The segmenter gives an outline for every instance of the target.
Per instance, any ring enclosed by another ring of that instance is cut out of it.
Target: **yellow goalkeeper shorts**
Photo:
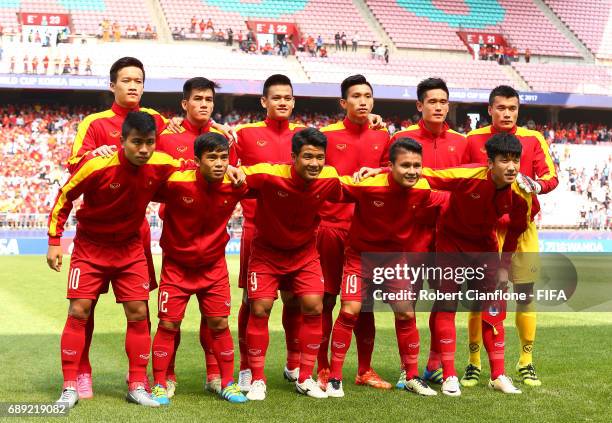
[[[537,228],[534,222],[530,222],[527,229],[522,233],[518,239],[517,251],[512,258],[512,265],[510,271],[510,279],[513,283],[518,284],[533,283],[538,281],[540,277],[540,270],[541,266],[539,254],[539,244]],[[505,238],[506,230],[498,230],[497,235],[500,248],[500,252]]]

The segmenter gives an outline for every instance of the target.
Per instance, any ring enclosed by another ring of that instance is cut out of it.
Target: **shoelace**
[[[499,377],[500,381],[508,383],[512,385],[513,383],[511,378],[505,375],[500,375]]]
[[[69,402],[72,396],[72,394],[71,390],[65,389],[62,393],[61,397],[60,398],[60,402]]]
[[[416,381],[419,385],[421,387],[424,389],[428,389],[429,388],[428,386],[421,378],[417,377],[415,379]]]
[[[523,371],[525,371],[527,372],[529,376],[536,377],[536,374],[535,367],[533,364],[529,364]]]

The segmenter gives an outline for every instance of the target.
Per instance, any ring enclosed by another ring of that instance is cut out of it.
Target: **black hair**
[[[194,142],[194,149],[195,157],[201,159],[203,154],[209,152],[214,152],[218,150],[229,151],[229,144],[227,139],[222,135],[218,133],[214,132],[208,132],[197,137]]]
[[[418,154],[422,156],[422,145],[415,140],[407,137],[403,137],[395,141],[391,146],[389,152],[389,159],[391,163],[395,163],[395,161],[400,151],[398,150],[404,150]]]
[[[285,85],[290,86],[293,94],[293,87],[290,79],[286,75],[280,74],[274,74],[268,77],[264,83],[263,90],[263,97],[267,97],[270,87],[276,85]]]
[[[373,90],[372,86],[363,75],[359,74],[355,74],[357,75],[352,75],[343,80],[341,84],[341,98],[346,100],[347,98],[349,88],[356,85],[367,85],[370,89],[373,95]]]
[[[142,72],[143,76],[143,82],[145,78],[145,73],[144,66],[142,62],[136,58],[127,56],[129,57],[123,57],[119,59],[113,63],[110,69],[110,82],[116,83],[118,74],[121,69],[128,67],[135,67],[139,68]]]
[[[424,101],[427,91],[435,89],[440,89],[446,92],[448,99],[449,95],[449,91],[446,83],[443,79],[439,78],[431,77],[433,78],[428,78],[421,81],[417,86],[417,97],[418,101],[422,103]]]
[[[491,92],[489,96],[489,106],[492,106],[496,97],[498,96],[507,98],[511,98],[516,97],[520,103],[519,93],[515,89],[510,86],[505,85],[501,85],[494,88]]]
[[[487,140],[485,147],[488,158],[492,161],[494,161],[496,156],[501,155],[505,157],[509,156],[514,157],[520,157],[522,153],[522,144],[516,136],[510,133],[504,132],[497,133]]]
[[[133,111],[128,113],[122,125],[122,130],[121,134],[124,141],[128,137],[131,131],[134,130],[141,135],[147,135],[151,133],[151,132],[156,133],[156,123],[154,117],[148,113],[137,111]]]
[[[295,155],[299,155],[303,146],[307,145],[311,145],[315,147],[321,147],[325,152],[327,145],[327,139],[325,135],[320,131],[314,128],[309,127],[302,130],[294,134],[292,138],[292,151]]]
[[[221,87],[216,83],[206,78],[202,77],[195,77],[186,81],[183,86],[183,99],[187,100],[190,98],[192,91],[197,90],[206,90],[208,89],[212,90],[213,98],[215,94],[215,89]]]

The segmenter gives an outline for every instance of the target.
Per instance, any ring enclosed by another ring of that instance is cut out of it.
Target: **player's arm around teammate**
[[[108,283],[112,283],[117,302],[123,305],[127,321],[126,350],[129,361],[129,384],[128,401],[147,406],[155,407],[159,405],[148,396],[143,383],[149,358],[150,346],[147,302],[149,295],[148,268],[139,231],[148,205],[158,187],[179,167],[179,163],[166,154],[155,152],[156,139],[155,122],[152,116],[143,112],[132,112],[127,115],[122,127],[122,148],[109,158],[97,157],[83,162],[60,190],[49,218],[49,248],[46,261],[51,269],[61,271],[61,251],[60,241],[65,223],[72,209],[72,202],[80,196],[84,196],[83,205],[76,214],[78,222],[70,266],[67,293],[70,304],[68,316],[61,340],[61,353],[64,382],[62,395],[58,401],[73,407],[79,399],[76,387],[77,370],[85,345],[86,327],[93,303],[101,293],[106,292]]]
[[[173,173],[154,199],[165,203],[164,227],[160,244],[164,252],[158,304],[159,325],[153,344],[153,365],[155,386],[152,393],[155,400],[164,406],[170,403],[167,393],[167,371],[173,354],[176,334],[180,328],[188,301],[193,294],[197,297],[203,322],[207,323],[207,343],[219,364],[221,383],[219,396],[233,403],[241,403],[247,400],[233,380],[234,350],[228,320],[231,303],[228,272],[225,257],[225,247],[229,239],[226,227],[236,205],[246,194],[247,185],[233,186],[227,174],[229,159],[229,145],[227,139],[218,133],[210,132],[197,137],[194,148],[196,169]]]

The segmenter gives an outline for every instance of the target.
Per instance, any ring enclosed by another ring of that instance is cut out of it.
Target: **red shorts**
[[[77,234],[74,240],[74,245],[71,258],[67,292],[67,298],[84,299],[97,299],[100,294],[108,291],[109,282],[112,284],[117,303],[132,301],[146,301],[149,297],[150,284],[148,278],[148,269],[141,239],[137,237],[119,244],[100,244]]]
[[[408,280],[402,279],[386,279],[383,281],[374,280],[376,275],[375,269],[378,267],[393,267],[407,263],[407,257],[412,255],[404,255],[396,253],[392,253],[388,254],[384,253],[367,253],[365,256],[349,247],[345,252],[344,270],[342,281],[341,297],[342,301],[351,301],[360,302],[366,304],[371,304],[375,298],[381,298],[380,294],[395,294],[412,292],[416,299],[423,283],[422,279],[412,283]],[[407,300],[389,301],[383,300],[383,302],[404,302]],[[379,291],[379,294],[375,295],[375,291]]]
[[[158,317],[162,320],[174,322],[178,322],[183,319],[187,305],[191,296],[196,295],[202,316],[209,317],[222,317],[230,315],[231,300],[228,271],[225,259],[221,259],[212,265],[197,267],[189,267],[183,266],[165,256],[163,260],[158,299]]]
[[[336,296],[340,293],[342,282],[345,244],[348,237],[348,230],[341,228],[321,225],[318,230],[317,235],[317,247],[320,257],[321,265],[325,283],[325,293]]]
[[[251,244],[255,233],[255,227],[249,224],[243,224],[241,241],[240,248],[240,268],[238,286],[240,288],[246,288],[246,284],[248,277],[248,266],[251,248]]]
[[[303,248],[298,251],[283,251],[263,247],[254,243],[249,263],[248,282],[247,288],[249,300],[262,299],[277,299],[277,290],[287,290],[297,296],[312,295],[324,295],[324,281],[318,255],[314,243]]]

